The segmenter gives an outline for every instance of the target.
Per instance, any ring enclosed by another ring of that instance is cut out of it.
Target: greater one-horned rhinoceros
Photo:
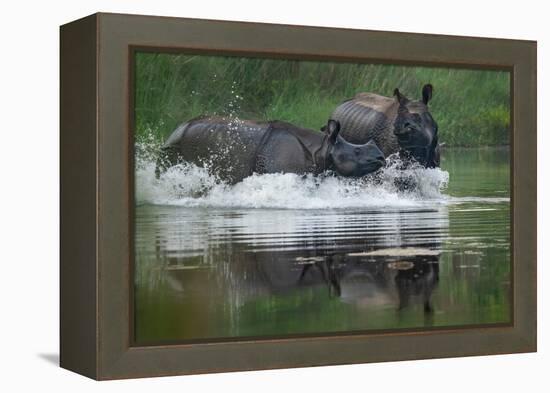
[[[164,155],[157,167],[157,176],[167,167],[183,161],[206,167],[221,179],[232,183],[236,183],[253,174],[279,173],[316,174],[331,170],[342,176],[357,177],[376,171],[385,163],[383,154],[373,141],[363,144],[350,144],[339,135],[340,126],[337,121],[329,120],[324,134],[317,131],[301,128],[289,123],[278,121],[262,122],[237,120],[218,117],[199,117],[180,125],[167,140],[162,148]]]
[[[394,97],[387,97],[371,93],[359,93],[353,98],[345,101],[336,108],[330,117],[340,122],[341,126],[341,135],[351,143],[362,143],[372,140],[376,143],[386,156],[399,152],[403,158],[413,157],[422,165],[429,168],[440,166],[440,157],[437,124],[430,114],[427,105],[432,96],[432,85],[426,84],[422,90],[422,101],[409,100],[396,89],[394,91]]]

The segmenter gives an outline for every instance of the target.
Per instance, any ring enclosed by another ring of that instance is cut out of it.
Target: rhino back
[[[181,160],[205,167],[222,179],[232,182],[237,182],[250,175],[253,169],[257,150],[267,129],[267,124],[263,123],[235,121],[219,118],[205,118],[190,121],[177,128],[165,143],[163,149],[167,154],[176,153],[179,161]]]
[[[331,118],[340,122],[342,137],[352,143],[361,144],[366,143],[373,139],[386,156],[399,150],[397,139],[393,133],[393,125],[397,112],[398,107],[394,99],[370,93],[359,93],[352,99],[345,101],[336,108],[332,114]]]
[[[315,172],[314,153],[321,146],[321,142],[323,138],[321,133],[303,129],[290,125],[273,123],[270,132],[269,136],[262,145],[258,153],[256,166],[255,170],[259,173],[306,173]]]

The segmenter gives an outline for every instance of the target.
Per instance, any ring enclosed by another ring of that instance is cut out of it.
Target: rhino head
[[[330,119],[324,129],[327,134],[328,145],[327,156],[328,161],[332,163],[333,169],[340,175],[348,177],[360,177],[375,171],[385,164],[385,158],[382,152],[372,140],[364,144],[352,144],[339,135],[340,129],[340,122]]]
[[[396,88],[393,93],[399,105],[396,119],[394,123],[394,133],[402,150],[411,156],[422,165],[429,168],[437,167],[440,163],[440,158],[438,138],[438,128],[437,124],[431,115],[428,108],[428,103],[432,96],[433,88],[431,84],[426,84],[422,90],[422,101],[417,101],[409,100]]]

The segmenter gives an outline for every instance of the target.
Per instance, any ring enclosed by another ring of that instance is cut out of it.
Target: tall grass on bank
[[[432,115],[439,124],[440,140],[450,146],[504,145],[509,143],[508,136],[510,113],[509,73],[496,71],[327,62],[193,55],[138,53],[136,58],[135,103],[136,132],[139,138],[152,131],[159,140],[166,138],[179,123],[200,115],[231,115],[249,119],[289,121],[303,127],[318,129],[325,124],[334,108],[345,99],[353,97],[357,92],[370,92],[390,96],[397,86],[409,99],[420,99],[422,85],[430,82],[434,87],[433,99],[429,104]]]

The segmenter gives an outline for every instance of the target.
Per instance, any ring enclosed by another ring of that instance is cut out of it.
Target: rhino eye
[[[407,122],[404,125],[404,130],[411,132],[415,130],[416,127],[415,127],[413,123]]]
[[[360,152],[360,147],[359,149],[358,147],[354,149],[355,153],[355,154],[359,154]]]

